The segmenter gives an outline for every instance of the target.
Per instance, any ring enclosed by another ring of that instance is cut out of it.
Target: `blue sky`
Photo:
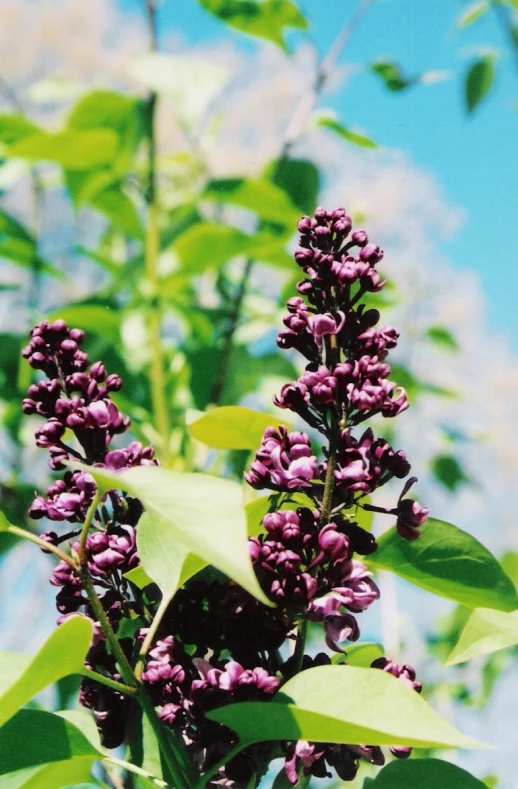
[[[489,329],[500,334],[506,334],[512,347],[518,352],[518,325],[515,295],[518,290],[518,241],[515,228],[518,217],[518,71],[498,20],[491,14],[463,32],[456,29],[456,20],[466,3],[455,0],[378,0],[368,11],[342,57],[341,63],[366,64],[380,57],[397,61],[409,76],[433,70],[449,71],[449,80],[430,86],[419,85],[400,94],[390,94],[371,74],[359,72],[343,88],[324,103],[336,110],[344,124],[359,126],[383,146],[404,151],[419,168],[433,175],[439,184],[448,204],[462,208],[466,215],[464,225],[450,242],[442,242],[441,249],[456,267],[477,270],[487,299]],[[196,44],[227,38],[243,49],[250,51],[257,45],[255,41],[228,29],[208,14],[193,0],[164,0],[159,9],[162,31],[178,30],[189,43]],[[299,6],[310,22],[312,38],[322,55],[327,51],[337,33],[357,5],[355,0],[299,0]],[[478,53],[491,49],[500,51],[494,88],[471,117],[464,109],[463,79],[470,62]],[[122,7],[135,11],[135,0],[121,0]],[[288,38],[292,46],[305,37],[295,32]]]

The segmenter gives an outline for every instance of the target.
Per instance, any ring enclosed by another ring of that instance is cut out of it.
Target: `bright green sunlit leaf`
[[[207,713],[207,717],[232,728],[238,734],[241,744],[277,740],[292,740],[303,739],[315,742],[384,745],[404,745],[416,747],[433,747],[474,748],[483,746],[462,734],[437,714],[420,695],[401,682],[381,670],[348,666],[325,666],[306,670],[288,681],[275,701],[235,704]]]
[[[472,608],[486,607],[504,611],[511,611],[518,608],[518,597],[513,583],[504,572],[495,557],[474,537],[452,525],[435,519],[429,519],[423,528],[421,536],[416,541],[408,541],[399,536],[395,529],[388,530],[378,541],[378,551],[368,558],[368,565],[393,572],[408,581],[433,593]]]
[[[481,655],[488,654],[518,644],[518,610],[508,613],[485,608],[480,608],[473,611],[464,628],[456,645],[448,658],[447,665],[453,665],[465,662]]]

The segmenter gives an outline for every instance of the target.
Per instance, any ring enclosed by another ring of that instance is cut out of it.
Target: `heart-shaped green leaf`
[[[238,483],[204,474],[174,472],[160,467],[136,467],[115,475],[89,466],[89,471],[103,490],[121,489],[140,499],[148,513],[144,528],[145,536],[140,535],[140,546],[144,538],[146,557],[152,557],[150,569],[143,560],[144,570],[155,582],[159,576],[163,585],[173,565],[177,571],[187,554],[191,553],[220,570],[266,605],[272,606],[260,588],[249,556],[247,531],[242,489]]]
[[[84,617],[77,616],[70,619],[58,627],[32,659],[25,656],[6,653],[0,653],[0,727],[42,690],[64,676],[82,673],[84,660],[91,643],[93,628],[91,621]]]
[[[506,613],[489,609],[480,608],[473,611],[464,628],[456,645],[448,658],[447,665],[453,665],[465,662],[481,655],[491,653],[518,644],[518,611]]]
[[[209,718],[230,727],[238,734],[241,744],[275,740],[291,740],[302,739],[317,742],[383,745],[402,745],[418,747],[439,747],[470,748],[485,747],[459,732],[435,712],[421,696],[400,681],[378,669],[343,666],[324,666],[306,670],[287,682],[275,701],[235,704],[206,713]]]
[[[199,419],[191,423],[189,428],[192,436],[203,443],[213,448],[230,450],[243,449],[256,450],[259,446],[266,428],[282,425],[288,429],[292,428],[288,423],[266,414],[238,406],[223,406],[207,412]]]
[[[394,761],[381,770],[375,778],[369,785],[369,789],[440,789],[486,789],[485,785],[465,770],[445,761],[437,759],[418,759],[406,761]]]
[[[485,607],[505,611],[518,609],[518,596],[513,583],[503,570],[494,556],[474,537],[451,524],[430,518],[423,528],[422,534],[416,541],[407,541],[400,537],[395,529],[391,529],[379,539],[377,552],[368,558],[368,562],[372,567],[390,571],[422,588],[471,608]]]

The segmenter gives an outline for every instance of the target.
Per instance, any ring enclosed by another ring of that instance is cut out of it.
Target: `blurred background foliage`
[[[518,2],[510,0],[453,3],[458,48],[466,31],[493,17],[500,33],[484,41],[457,73],[412,72],[412,64],[381,57],[360,64],[348,62],[349,42],[369,35],[369,24],[383,0],[333,3],[336,39],[322,56],[314,42],[313,20],[327,8],[281,0],[188,0],[220,23],[219,37],[203,50],[175,39],[174,0],[131,2],[8,2],[2,12],[6,54],[24,28],[28,37],[17,57],[6,57],[0,75],[1,418],[3,451],[0,472],[0,504],[10,521],[31,528],[25,513],[35,491],[49,485],[49,473],[33,445],[34,421],[21,415],[20,403],[31,374],[19,355],[32,322],[58,317],[88,332],[87,351],[124,379],[124,388],[114,399],[131,418],[134,438],[154,445],[163,464],[177,470],[203,470],[240,478],[249,458],[247,451],[215,452],[193,439],[188,426],[195,414],[217,405],[247,405],[273,414],[272,394],[299,374],[298,361],[275,347],[285,303],[300,276],[292,258],[297,219],[325,200],[328,208],[342,203],[386,251],[387,289],[372,301],[405,334],[393,368],[394,378],[406,388],[413,407],[397,427],[378,425],[392,443],[407,448],[420,478],[421,497],[434,514],[477,534],[503,558],[508,573],[518,581],[516,539],[512,534],[512,436],[517,426],[511,399],[518,391],[517,362],[473,317],[483,311],[474,281],[447,266],[422,217],[428,210],[439,224],[448,225],[434,186],[349,120],[348,105],[328,102],[343,78],[360,69],[397,101],[409,91],[440,90],[442,79],[459,81],[464,109],[475,124],[499,73],[515,69],[518,56]],[[441,664],[457,640],[468,612],[438,603],[392,579],[384,581],[380,621],[367,626],[393,652],[420,664],[429,695],[444,707],[452,704],[485,708],[504,673],[508,677],[512,653],[501,653],[443,673]],[[2,535],[4,592],[15,590],[17,611],[2,612],[5,647],[30,648],[43,611],[33,596],[47,569]],[[482,755],[482,772],[496,773],[498,758]],[[62,682],[58,707],[70,697],[70,687]],[[36,626],[16,632],[19,615]]]

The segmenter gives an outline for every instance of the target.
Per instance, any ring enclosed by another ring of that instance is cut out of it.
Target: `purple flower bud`
[[[367,233],[363,230],[358,230],[353,233],[351,237],[354,242],[357,246],[364,247],[368,242],[368,237]]]
[[[313,315],[308,318],[308,325],[317,342],[321,344],[322,338],[328,335],[335,335],[339,333],[343,327],[345,322],[345,316],[343,312],[338,312],[338,320],[330,313],[326,313],[322,315]]]
[[[61,440],[67,428],[56,418],[51,418],[43,427],[37,430],[35,434],[36,438],[36,445],[41,448],[47,448],[56,445]]]

